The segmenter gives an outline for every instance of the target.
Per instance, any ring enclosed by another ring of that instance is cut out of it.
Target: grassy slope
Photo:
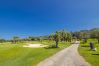
[[[60,47],[62,48],[54,49],[56,48],[52,49],[38,48],[24,48],[18,45],[10,44],[6,44],[0,45],[0,66],[34,66],[41,61],[50,56],[54,54],[60,50],[70,45],[69,43],[60,43]],[[51,42],[50,42],[48,43],[53,43]]]
[[[91,39],[87,41],[89,42],[85,44],[81,44],[79,48],[79,51],[80,53],[86,60],[87,61],[93,66],[99,66],[99,43],[98,45],[97,40],[94,39],[94,40]],[[89,43],[92,42],[96,43],[95,44],[96,49],[97,47],[97,51],[91,51],[89,47]]]

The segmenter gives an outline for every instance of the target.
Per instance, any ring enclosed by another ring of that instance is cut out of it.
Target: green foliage
[[[65,41],[63,42],[68,41],[70,42],[72,38],[72,34],[63,30],[61,31],[57,31],[54,33],[50,34],[49,38],[51,39],[49,40],[52,40],[56,42],[56,48],[58,48],[58,42],[60,41],[62,41],[60,42]]]
[[[20,38],[18,36],[14,36],[12,40],[12,43],[15,44],[20,41]]]
[[[72,33],[74,38],[75,36],[76,38],[81,40],[82,39],[90,39],[88,38],[94,39],[98,39],[98,43],[99,41],[99,28],[93,28],[95,29],[87,30],[82,30],[78,32],[74,32]]]
[[[6,42],[6,40],[4,39],[0,39],[0,43]]]

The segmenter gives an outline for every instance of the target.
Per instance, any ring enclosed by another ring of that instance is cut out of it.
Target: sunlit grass
[[[47,49],[49,48],[45,49],[47,48],[26,48],[22,47],[22,44],[18,43],[20,44],[16,44],[6,43],[0,44],[0,66],[36,66],[36,64],[45,59],[51,56],[62,49],[63,49],[69,46],[70,45],[69,41],[68,43],[66,42],[64,43],[59,43],[60,48],[53,48]],[[49,43],[48,42],[48,41],[45,42],[44,40],[45,44],[46,44],[51,44],[54,42],[50,41],[49,42]]]
[[[87,61],[93,66],[99,66],[99,45],[96,39],[89,39],[87,43],[85,44],[81,44],[79,48],[79,51],[80,53],[86,60]],[[97,51],[94,51],[90,50],[89,43],[92,42],[94,43],[96,48],[97,48]]]

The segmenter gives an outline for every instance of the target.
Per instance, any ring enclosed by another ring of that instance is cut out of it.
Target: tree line
[[[23,39],[17,36],[14,36],[13,39],[10,40],[0,39],[0,43],[4,42],[8,42],[8,41],[13,43],[14,44],[18,42],[27,41],[41,41],[46,40],[55,41],[56,43],[56,48],[58,48],[59,41],[60,42],[70,42],[74,39],[79,40],[84,40],[82,41],[87,42],[87,40],[91,38],[92,39],[97,39],[99,44],[99,28],[93,28],[95,29],[88,30],[84,30],[73,32],[71,32],[63,30],[58,31],[54,32],[49,35],[45,36],[40,36],[36,37],[30,36],[27,38],[25,38]]]
[[[93,28],[95,29],[87,30],[83,30],[76,32],[71,33],[74,35],[72,36],[78,39],[81,40],[83,39],[86,43],[88,39],[97,39],[99,44],[99,28]]]

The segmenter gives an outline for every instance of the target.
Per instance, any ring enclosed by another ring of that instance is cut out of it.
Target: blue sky
[[[17,36],[24,37],[34,35],[34,36],[47,35],[57,30],[64,29],[70,31],[77,31],[82,29],[86,29],[97,28],[99,27],[99,0],[0,0],[0,37],[3,38],[7,38],[7,39],[12,37],[13,36]]]

